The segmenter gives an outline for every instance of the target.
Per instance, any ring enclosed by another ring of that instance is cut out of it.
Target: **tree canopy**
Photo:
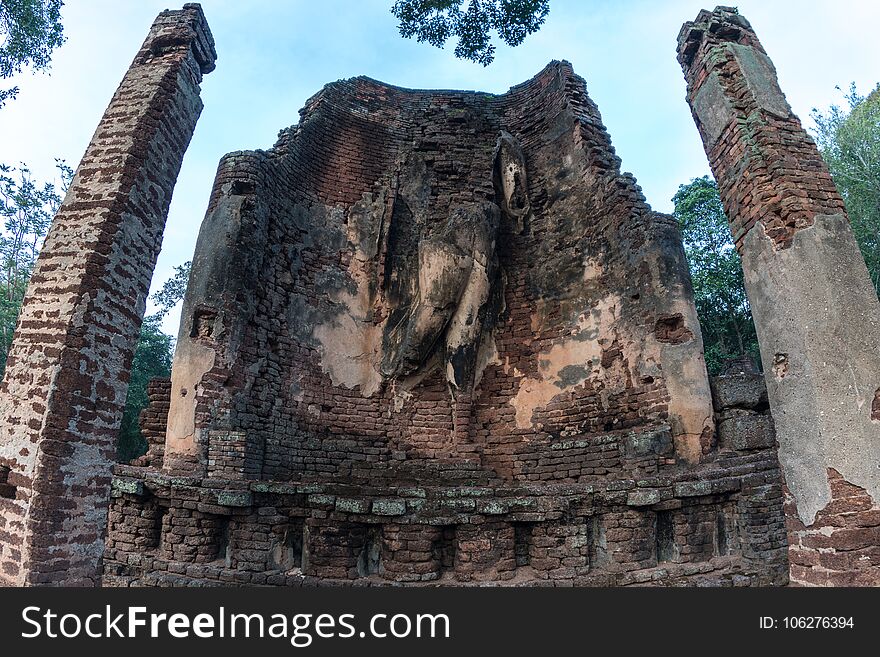
[[[173,339],[161,330],[158,317],[154,315],[145,318],[141,327],[140,336],[132,362],[131,375],[117,446],[119,461],[127,462],[145,453],[147,448],[147,444],[141,433],[139,422],[140,413],[149,403],[147,389],[149,381],[154,378],[165,378],[170,376],[172,363]]]
[[[159,307],[154,316],[160,319],[164,318],[183,298],[186,291],[191,269],[191,261],[187,261],[181,265],[175,266],[173,276],[165,281],[161,287],[150,297]]]
[[[397,0],[390,11],[400,21],[399,30],[402,36],[442,48],[449,39],[454,37],[458,39],[454,53],[456,57],[473,61],[488,66],[494,59],[495,47],[492,42],[491,31],[495,31],[502,42],[510,46],[518,46],[529,35],[539,30],[549,12],[549,0]]]
[[[36,182],[27,166],[12,167],[0,164],[0,216],[3,222],[0,232],[0,374],[4,369],[19,312],[39,250],[73,174],[73,170],[62,161],[58,159],[59,182]]]
[[[817,143],[844,200],[855,236],[866,262],[875,289],[880,296],[880,85],[867,97],[859,95],[854,84],[845,96],[847,104],[846,109],[834,104],[824,113],[814,108],[812,117],[816,125],[815,135]]]
[[[760,363],[756,333],[745,288],[740,258],[732,243],[727,220],[715,181],[705,176],[680,187],[673,200],[675,206],[674,213],[680,228],[693,283],[695,301],[703,336],[707,367],[711,375],[720,373],[728,360],[748,356],[756,363]]]
[[[192,263],[188,261],[174,268],[174,274],[150,297],[159,308],[156,312],[144,318],[131,369],[131,377],[118,442],[118,457],[121,462],[127,462],[145,453],[148,444],[141,434],[139,419],[141,411],[149,404],[147,390],[150,380],[154,378],[165,378],[170,377],[174,344],[173,337],[163,332],[160,325],[163,318],[182,300],[186,290]]]
[[[53,51],[64,42],[63,27],[61,21],[61,10],[64,0],[0,0],[0,78],[6,79],[20,72],[27,67],[35,71],[45,70],[49,67]],[[14,98],[18,91],[18,86],[7,90],[0,89],[0,107],[8,100]]]

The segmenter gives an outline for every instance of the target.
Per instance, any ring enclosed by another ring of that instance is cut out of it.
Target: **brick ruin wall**
[[[766,585],[786,582],[787,568],[780,476],[761,377],[746,372],[716,379],[710,388],[683,250],[674,219],[651,211],[631,175],[623,174],[595,105],[568,63],[555,61],[533,79],[503,95],[399,89],[362,77],[330,84],[308,102],[297,125],[283,132],[272,150],[230,153],[220,165],[194,257],[170,384],[155,384],[145,416],[151,436],[167,411],[164,455],[152,444],[146,461],[116,469],[105,556],[106,585],[385,583],[466,583],[570,585],[687,584]]]
[[[130,466],[117,466],[109,524],[105,586],[261,585],[304,586],[350,583],[377,585],[396,583],[549,586],[704,585],[740,586],[784,584],[788,579],[782,489],[775,454],[775,437],[761,375],[746,370],[712,378],[718,428],[717,455],[698,472],[669,468],[665,477],[638,478],[672,453],[671,437],[667,431],[625,435],[615,444],[604,441],[598,444],[628,464],[589,485],[568,484],[375,486],[359,484],[199,480]],[[167,395],[155,394],[160,405],[170,402]]]
[[[746,287],[755,321],[772,412],[777,424],[780,458],[786,483],[792,584],[804,585],[880,585],[880,382],[880,353],[876,347],[880,326],[880,305],[849,224],[844,203],[817,148],[791,109],[778,85],[776,71],[749,23],[731,7],[719,7],[684,25],[679,38],[678,55],[688,83],[688,98],[716,179],[737,248],[742,256]]]
[[[213,69],[215,56],[211,35],[198,4],[160,14],[112,99],[79,166],[42,247],[19,316],[0,391],[0,584],[62,584],[93,585],[99,583],[113,463],[129,378],[129,372],[174,184],[202,106],[199,96],[201,76]]]
[[[138,423],[141,435],[147,444],[147,449],[145,454],[135,459],[132,463],[141,467],[152,466],[161,468],[163,462],[168,413],[170,408],[171,388],[171,380],[166,378],[154,378],[147,383],[147,405],[139,414]]]
[[[753,585],[876,584],[879,536],[874,408],[869,392],[880,388],[875,344],[880,308],[866,293],[865,273],[830,175],[780,92],[771,63],[747,22],[729,7],[703,13],[682,30],[678,45],[690,102],[725,203],[758,327],[765,377],[744,366],[709,380],[680,236],[672,218],[651,211],[632,176],[623,173],[587,87],[566,62],[553,62],[533,79],[503,95],[399,89],[364,77],[340,81],[316,94],[270,150],[231,153],[221,161],[195,252],[170,381],[154,380],[140,421],[149,451],[131,464],[111,466],[132,351],[176,173],[200,109],[198,84],[215,60],[210,32],[197,4],[160,15],[105,115],[48,237],[25,303],[0,395],[0,582],[17,584],[192,585],[232,584]]]

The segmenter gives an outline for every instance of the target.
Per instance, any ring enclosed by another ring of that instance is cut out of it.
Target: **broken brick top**
[[[200,4],[187,2],[181,10],[165,10],[158,15],[138,56],[149,57],[161,56],[172,50],[183,47],[191,48],[194,57],[198,64],[203,75],[214,70],[217,57],[214,39]]]
[[[764,51],[753,30],[751,25],[738,11],[735,7],[718,6],[714,11],[701,10],[695,20],[684,24],[678,36],[678,46],[679,60],[684,64],[690,64],[693,60],[694,55],[704,40],[736,42],[746,46],[752,47],[764,54]]]
[[[614,471],[606,446],[632,431],[664,431],[683,457],[694,460],[711,447],[712,413],[698,324],[680,238],[673,219],[651,211],[633,177],[623,173],[597,109],[568,62],[553,62],[535,77],[500,96],[476,92],[407,90],[362,77],[331,83],[306,102],[299,124],[283,131],[272,150],[229,153],[221,162],[195,254],[174,363],[165,467],[204,468],[210,476],[255,478],[505,480],[578,480]],[[566,467],[553,466],[561,454]]]
[[[797,232],[812,225],[816,215],[836,215],[844,213],[843,202],[815,145],[792,110],[778,84],[776,69],[761,45],[750,24],[732,8],[720,7],[713,12],[702,11],[695,21],[684,25],[678,39],[678,57],[688,83],[688,99],[707,152],[731,226],[731,231],[738,250],[742,253],[744,238],[759,223],[776,248],[788,248]]]

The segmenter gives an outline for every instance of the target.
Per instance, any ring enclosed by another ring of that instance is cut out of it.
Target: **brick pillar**
[[[133,460],[130,464],[145,467],[162,468],[168,415],[170,406],[171,390],[171,378],[153,378],[148,383],[147,388],[148,404],[139,414],[139,425],[142,435],[146,441],[148,448],[145,454]]]
[[[688,99],[719,187],[737,249],[742,256],[746,285],[757,329],[769,399],[777,431],[780,460],[791,499],[788,508],[792,582],[808,584],[880,584],[880,349],[880,306],[849,225],[844,204],[815,145],[792,112],[778,85],[775,70],[749,23],[732,8],[718,7],[714,12],[702,11],[694,22],[685,24],[678,38],[678,56],[688,83]]]
[[[182,10],[161,12],[113,97],[82,160],[65,199],[54,220],[33,273],[19,320],[0,392],[0,475],[6,482],[0,504],[0,583],[16,585],[48,584],[93,585],[99,584],[110,491],[111,469],[128,386],[130,365],[145,307],[145,301],[160,245],[173,187],[202,106],[198,90],[203,75],[213,69],[216,57],[212,37],[199,4],[187,4]]]

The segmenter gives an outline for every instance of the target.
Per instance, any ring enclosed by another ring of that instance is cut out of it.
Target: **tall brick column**
[[[678,40],[678,56],[688,83],[688,99],[719,187],[736,246],[743,259],[746,286],[756,324],[771,407],[778,433],[779,455],[789,492],[788,519],[792,583],[812,585],[880,585],[880,338],[880,306],[849,225],[844,204],[815,145],[792,112],[778,84],[775,70],[749,23],[732,8],[718,7],[714,12],[702,11],[694,22],[685,23]]]
[[[176,177],[202,108],[199,85],[203,75],[213,70],[216,55],[210,31],[199,4],[186,4],[182,10],[161,12],[113,97],[80,164],[64,202],[54,220],[28,287],[0,391],[0,584],[94,585],[99,583],[113,460],[128,385],[130,368]]]

